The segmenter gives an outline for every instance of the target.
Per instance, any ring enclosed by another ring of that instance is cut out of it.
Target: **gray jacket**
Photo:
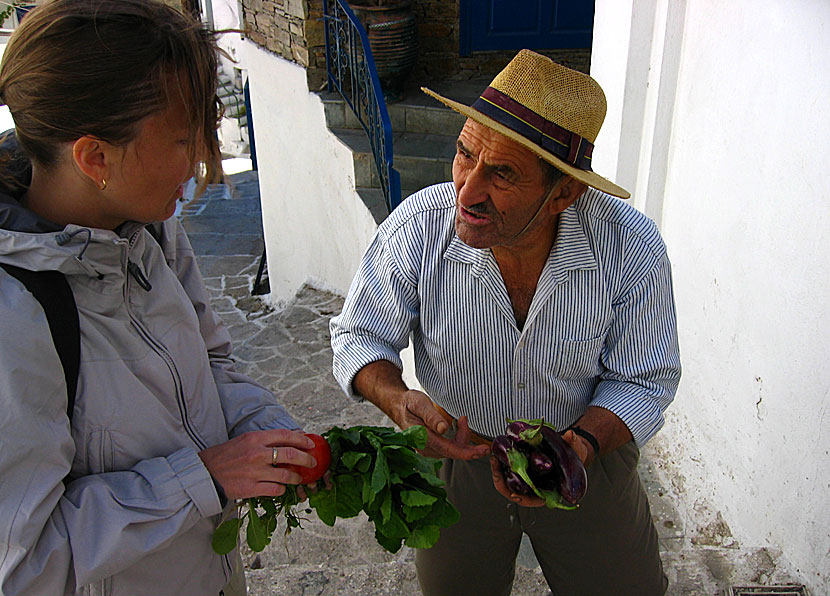
[[[175,217],[160,225],[160,243],[140,224],[127,223],[117,232],[68,225],[62,231],[19,206],[13,198],[0,195],[0,261],[35,270],[59,270],[66,275],[78,305],[81,336],[81,360],[76,401],[70,427],[64,374],[41,306],[18,281],[0,268],[0,589],[0,595],[125,594],[216,595],[231,577],[228,559],[212,553],[211,538],[222,511],[216,489],[197,452],[245,432],[265,428],[298,428],[269,391],[233,369],[230,336],[211,306],[187,236]],[[143,275],[152,289],[136,282]]]

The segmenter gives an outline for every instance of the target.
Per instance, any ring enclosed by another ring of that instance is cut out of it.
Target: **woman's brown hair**
[[[116,145],[124,145],[134,139],[144,118],[164,110],[171,104],[172,94],[181,93],[189,109],[191,138],[195,161],[203,162],[202,181],[213,182],[221,176],[221,157],[215,132],[221,115],[221,104],[216,95],[218,56],[215,35],[190,17],[156,0],[51,0],[31,10],[10,39],[0,67],[0,97],[13,115],[18,143],[33,161],[46,168],[56,163],[58,145],[89,135]]]

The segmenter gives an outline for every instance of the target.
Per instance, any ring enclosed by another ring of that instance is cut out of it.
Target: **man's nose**
[[[458,193],[458,199],[460,204],[466,207],[472,206],[486,201],[489,197],[489,181],[483,166],[478,163],[475,167],[467,172],[462,185]]]

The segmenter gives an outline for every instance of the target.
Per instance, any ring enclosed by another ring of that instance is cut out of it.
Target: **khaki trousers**
[[[415,555],[419,583],[425,596],[510,595],[515,572],[515,563],[523,532],[528,535],[547,582],[554,596],[662,596],[668,585],[659,555],[658,537],[651,516],[647,499],[637,472],[638,450],[632,442],[595,461],[588,469],[588,490],[578,509],[570,511],[518,507],[494,490],[488,459],[472,461],[444,460],[441,472],[450,500],[461,511],[461,520],[451,527],[442,529],[438,543],[432,549],[419,549]]]

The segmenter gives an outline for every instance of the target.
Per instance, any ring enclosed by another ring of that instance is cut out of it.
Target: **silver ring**
[[[272,461],[271,465],[275,467],[277,467],[278,463],[277,456],[278,458],[278,448],[273,446],[272,451]]]

